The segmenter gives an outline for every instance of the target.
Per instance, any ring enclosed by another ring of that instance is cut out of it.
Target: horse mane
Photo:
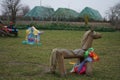
[[[88,37],[91,32],[91,30],[88,30],[83,36],[82,40],[81,41],[81,45],[82,47],[85,43]]]

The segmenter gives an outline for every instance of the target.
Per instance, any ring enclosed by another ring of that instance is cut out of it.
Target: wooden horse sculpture
[[[64,64],[64,59],[73,58],[78,58],[80,60],[84,58],[83,56],[85,51],[92,46],[93,39],[96,39],[101,38],[101,34],[92,30],[88,30],[84,35],[82,40],[81,43],[81,49],[70,50],[66,49],[59,49],[57,48],[53,49],[51,54],[50,61],[50,71],[51,73],[55,73],[55,71],[58,63],[58,66],[61,76],[65,76],[66,74],[66,72]],[[87,62],[86,65],[87,69],[86,70],[86,74],[89,75],[92,73],[92,67],[91,62]]]

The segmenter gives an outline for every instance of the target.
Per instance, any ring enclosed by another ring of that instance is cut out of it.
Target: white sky
[[[21,3],[24,5],[28,5],[30,8],[31,9],[35,7],[36,6],[40,6],[40,1],[42,6],[47,6],[48,7],[49,6],[53,8],[55,9],[53,10],[55,10],[62,7],[63,8],[69,8],[74,10],[78,12],[79,12],[86,7],[90,7],[99,11],[103,18],[104,17],[105,17],[106,14],[105,14],[108,9],[119,2],[120,2],[120,0],[21,0]]]

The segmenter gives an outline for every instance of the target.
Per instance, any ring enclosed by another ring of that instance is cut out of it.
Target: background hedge
[[[37,29],[44,30],[77,30],[84,31],[90,29],[90,27],[93,27],[93,26],[89,25],[74,25],[61,23],[57,23],[43,24],[45,25],[41,24],[32,23],[28,25],[24,24],[18,24],[14,25],[17,27],[15,28],[22,29],[26,29],[31,26],[35,26]],[[101,25],[101,27],[99,24],[98,26],[94,26],[94,27],[95,32],[96,31],[107,32],[111,32],[115,31],[115,29],[111,27],[107,26],[105,26]]]

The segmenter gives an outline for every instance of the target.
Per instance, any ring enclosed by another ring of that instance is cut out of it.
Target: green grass
[[[25,38],[25,32],[24,30],[20,30],[19,33],[19,37],[15,38],[13,37],[9,37],[1,38],[0,36],[0,80],[119,80],[120,78],[119,73],[120,75],[120,52],[120,32],[101,32],[103,37],[100,39],[94,41],[93,43],[93,47],[100,58],[100,61],[94,63],[93,77],[88,77],[83,75],[73,74],[68,74],[67,77],[61,78],[60,76],[59,78],[59,73],[58,71],[56,75],[50,74],[46,74],[45,72],[47,67],[48,69],[49,65],[49,61],[51,50],[54,48],[60,48],[73,49],[80,48],[80,42],[81,38],[84,33],[84,31],[77,31],[51,30],[46,30],[45,32],[41,37],[42,46],[35,46],[27,45],[23,45],[22,42]],[[76,59],[69,60],[71,59],[68,59],[64,61],[68,72],[73,67],[68,62]]]

